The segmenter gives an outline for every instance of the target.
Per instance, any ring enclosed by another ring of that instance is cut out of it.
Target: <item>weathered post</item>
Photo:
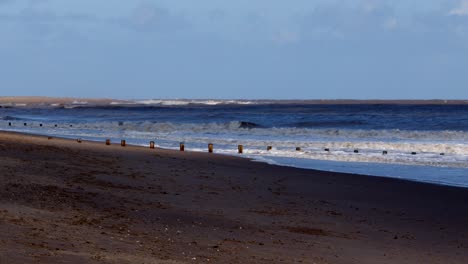
[[[243,145],[238,145],[238,152],[239,154],[243,154]]]
[[[111,140],[110,139],[106,139],[106,145],[110,145],[111,144]]]
[[[126,141],[125,140],[121,140],[121,146],[124,147],[126,146]]]
[[[181,142],[180,145],[180,150],[181,152],[185,151],[185,146],[183,142]]]
[[[152,141],[150,143],[150,149],[154,149],[155,147],[155,143],[156,142]]]
[[[208,144],[208,151],[209,153],[213,153],[213,147],[214,147],[212,143]]]

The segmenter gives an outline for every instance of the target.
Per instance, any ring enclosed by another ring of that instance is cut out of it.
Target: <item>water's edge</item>
[[[240,155],[234,152],[217,152],[215,149],[215,154],[222,155],[245,158],[255,162],[259,162],[277,166],[305,169],[327,172],[332,172],[356,175],[360,175],[396,179],[407,181],[464,188],[468,188],[468,184],[460,183],[467,180],[459,179],[462,177],[468,177],[468,169],[462,168],[450,168],[415,165],[393,164],[361,162],[335,161],[280,157],[265,156],[248,154]],[[42,134],[38,133],[3,130],[0,129],[1,132],[14,133],[22,135],[41,136],[49,136],[69,140],[75,140],[77,137],[68,136],[64,135],[58,136],[51,134]],[[85,140],[96,143],[103,142],[102,139],[88,138],[82,138]],[[127,141],[127,145],[141,147],[145,147],[145,144],[140,144]],[[162,147],[156,144],[157,148],[176,151],[175,148]],[[198,149],[185,149],[188,151],[201,153],[204,150]]]

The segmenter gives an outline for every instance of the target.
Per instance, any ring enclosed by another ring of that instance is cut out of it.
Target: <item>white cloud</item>
[[[449,12],[450,15],[454,15],[463,16],[468,15],[468,0],[461,0],[459,6],[453,9]]]

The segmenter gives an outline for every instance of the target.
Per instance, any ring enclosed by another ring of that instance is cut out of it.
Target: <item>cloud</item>
[[[387,30],[395,30],[399,25],[395,9],[391,6],[382,1],[372,0],[364,0],[353,6],[343,6],[338,3],[330,4],[330,3],[321,5],[308,14],[303,17],[301,23],[303,35],[308,35],[315,39],[322,39],[327,38],[338,39],[361,38],[365,35],[371,36]]]
[[[451,15],[464,16],[468,15],[468,0],[461,0],[458,6],[450,11],[449,14]]]
[[[159,31],[157,32],[162,32],[166,31],[170,32],[178,30],[183,28],[188,25],[183,17],[172,14],[169,9],[159,7],[152,4],[148,2],[148,3],[141,4],[132,10],[128,17],[121,17],[114,20],[118,23],[123,26],[131,28],[137,31],[150,32]]]

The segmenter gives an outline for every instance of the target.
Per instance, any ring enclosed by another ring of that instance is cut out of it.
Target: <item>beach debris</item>
[[[213,150],[214,146],[211,142],[209,145],[208,143],[208,151],[209,153],[213,153]]]
[[[126,146],[126,140],[121,140],[121,146],[124,147]]]
[[[111,144],[111,140],[110,139],[106,139],[106,145],[110,145]]]
[[[155,143],[156,142],[152,141],[150,143],[150,149],[154,149],[155,147]]]
[[[181,149],[179,150],[183,152],[185,150],[185,146],[184,142],[180,142],[179,148],[180,147],[179,149]]]
[[[78,138],[77,141],[78,143],[82,143],[82,139],[80,138]]]
[[[238,145],[238,153],[241,154],[243,153],[243,145]]]

